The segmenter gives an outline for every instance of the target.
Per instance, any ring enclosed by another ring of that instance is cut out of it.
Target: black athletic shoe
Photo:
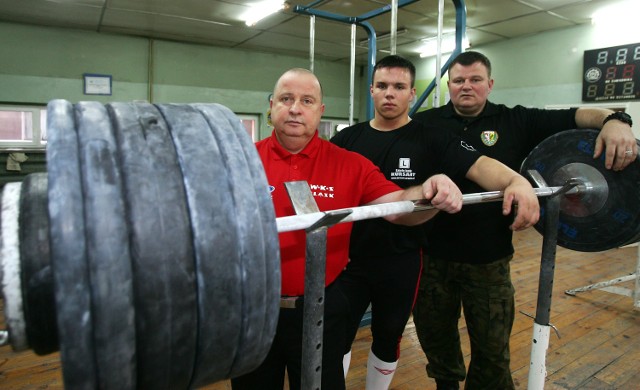
[[[452,381],[446,380],[436,379],[437,390],[459,390],[459,382],[457,381]]]

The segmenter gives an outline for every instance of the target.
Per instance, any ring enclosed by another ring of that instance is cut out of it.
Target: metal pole
[[[554,272],[560,208],[560,197],[554,196],[546,199],[544,222],[544,228],[541,263],[539,281],[537,308],[534,326],[528,384],[528,390],[540,390],[544,389],[546,374],[546,352],[548,348],[551,325],[549,324]]]
[[[324,303],[327,229],[337,223],[351,212],[347,210],[324,213],[322,218],[306,229],[305,282],[303,304],[303,319],[301,369],[300,385],[302,389],[321,390],[323,338],[324,320]],[[306,213],[319,211],[308,184],[302,181],[284,183],[295,213],[302,215]]]
[[[323,329],[325,276],[327,227],[322,227],[316,230],[306,231],[305,291],[303,315],[301,385],[301,389],[321,389]]]
[[[442,40],[443,24],[444,4],[444,0],[439,0],[438,9],[437,39],[436,67],[435,84],[433,102],[432,107],[439,107],[440,103],[441,87],[440,89],[442,74],[441,68],[442,50]]]
[[[640,244],[638,245],[637,258],[635,275],[636,277],[634,291],[632,295],[632,297],[634,301],[634,308],[639,309],[640,309]]]
[[[314,51],[315,45],[314,47],[315,39],[315,15],[311,15],[310,20],[310,70],[313,74],[314,72]]]
[[[355,62],[356,28],[356,23],[351,24],[351,45],[350,68],[350,88],[349,111],[349,125],[354,125],[354,102],[355,80]]]
[[[367,89],[372,85],[373,81],[372,73],[376,62],[376,54],[377,50],[376,35],[375,31],[369,22],[363,22],[359,25],[364,28],[367,33],[368,39],[367,71],[367,83],[366,87]],[[374,107],[372,98],[370,94],[366,92],[366,116],[365,120],[369,120],[373,119],[374,115]]]
[[[462,52],[462,44],[466,28],[466,7],[463,0],[452,0],[456,10],[456,33],[455,31],[456,48],[442,67],[442,72],[446,71],[450,64],[456,56]],[[418,109],[432,92],[435,86],[435,78],[430,83],[422,94],[418,97],[416,102],[410,110],[409,115],[413,116]]]
[[[397,37],[397,22],[398,4],[398,0],[392,0],[391,18],[390,39],[390,55],[396,55]]]

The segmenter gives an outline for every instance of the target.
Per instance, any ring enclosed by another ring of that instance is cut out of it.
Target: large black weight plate
[[[207,121],[217,142],[227,172],[233,173],[228,176],[232,205],[236,214],[236,227],[239,239],[236,248],[239,254],[242,269],[241,273],[242,297],[241,336],[238,342],[238,347],[231,371],[226,375],[235,376],[249,372],[258,367],[268,352],[260,345],[265,321],[265,294],[266,282],[263,238],[260,220],[259,207],[256,197],[253,184],[250,179],[252,177],[236,134],[219,107],[209,104],[192,105],[201,112]]]
[[[187,105],[159,104],[158,108],[162,113],[169,127],[178,155],[184,181],[193,237],[198,291],[198,337],[195,366],[192,385],[214,382],[227,377],[237,349],[240,336],[242,307],[241,265],[237,248],[239,240],[235,226],[237,222],[227,175],[233,173],[226,170],[216,141],[204,117],[193,107]]]
[[[130,389],[136,386],[135,330],[131,264],[129,250],[129,228],[126,222],[121,177],[117,162],[117,148],[109,117],[104,106],[97,102],[81,102],[75,105],[79,146],[80,166],[84,198],[85,229],[87,244],[88,262],[91,284],[91,306],[94,319],[93,327],[95,355],[98,371],[98,387],[102,389]]]
[[[253,221],[254,224],[259,224],[262,233],[265,267],[265,288],[263,292],[265,304],[265,321],[260,341],[254,348],[263,351],[258,353],[260,355],[268,353],[274,337],[277,325],[279,313],[279,301],[281,290],[280,259],[279,242],[275,212],[268,187],[268,183],[261,160],[253,143],[239,119],[233,112],[226,107],[218,104],[211,105],[217,107],[219,113],[225,117],[228,122],[228,129],[233,132],[242,148],[243,153],[251,174],[251,179],[246,179],[252,183],[258,204],[259,220]],[[234,363],[234,369],[244,369],[244,362]],[[231,376],[233,377],[238,374],[234,371]]]
[[[47,115],[48,141],[47,148],[47,160],[51,264],[53,273],[57,320],[63,376],[65,388],[72,389],[97,389],[97,376],[93,340],[93,316],[91,312],[90,284],[88,268],[86,260],[86,244],[84,232],[83,199],[79,163],[77,134],[73,106],[67,100],[53,100],[48,104]]]
[[[221,113],[224,114],[242,146],[245,158],[249,166],[256,195],[259,204],[260,222],[262,227],[264,251],[265,255],[266,283],[265,293],[266,297],[266,320],[261,344],[269,349],[276,331],[279,313],[279,301],[281,290],[280,255],[279,240],[275,213],[267,179],[260,157],[253,143],[239,119],[229,108],[219,105],[213,104],[219,106]]]
[[[624,170],[620,171],[607,170],[604,166],[604,154],[596,160],[592,158],[595,141],[599,131],[587,129],[564,131],[548,138],[538,145],[524,161],[521,170],[523,174],[532,169],[537,170],[543,177],[549,186],[562,186],[568,176],[576,176],[590,187],[585,195],[567,195],[561,204],[557,245],[573,250],[588,252],[602,251],[621,246],[639,237],[640,224],[640,161],[636,160]],[[543,232],[542,221],[534,226],[539,232]],[[542,202],[541,216],[544,212],[544,202]]]
[[[197,307],[195,273],[191,232],[184,187],[175,149],[164,119],[154,106],[148,103],[110,103],[107,107],[113,126],[119,150],[119,160],[127,209],[127,222],[131,230],[130,244],[133,277],[136,327],[137,388],[152,389],[186,389],[190,382],[196,349]]]
[[[27,340],[30,348],[37,354],[43,355],[57,351],[59,346],[55,307],[55,299],[50,259],[49,238],[49,228],[47,186],[47,173],[35,173],[27,176],[22,183],[19,218],[20,272]]]

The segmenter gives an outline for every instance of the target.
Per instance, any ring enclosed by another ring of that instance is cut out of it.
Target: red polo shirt
[[[320,210],[324,211],[357,206],[366,204],[382,196],[401,189],[397,185],[387,180],[377,167],[359,154],[345,150],[319,138],[317,132],[307,146],[299,153],[293,154],[284,149],[278,142],[274,132],[271,137],[255,143],[267,176],[277,218],[295,214],[283,182],[306,180],[309,185]],[[297,296],[304,295],[305,242],[305,231],[279,233],[281,255],[282,295]],[[347,264],[349,249],[349,241],[352,223],[340,223],[328,229],[327,246],[326,285],[334,281]]]

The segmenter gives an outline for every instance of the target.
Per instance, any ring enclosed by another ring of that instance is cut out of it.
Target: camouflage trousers
[[[514,290],[510,276],[509,257],[487,264],[469,264],[452,262],[425,257],[417,298],[413,312],[414,321],[420,344],[428,360],[426,369],[428,376],[438,379],[454,381],[465,381],[465,366],[461,349],[458,324],[462,309],[464,314],[471,345],[471,358],[464,388],[469,390],[492,389],[515,389],[509,366],[510,360],[509,341],[514,319]]]

